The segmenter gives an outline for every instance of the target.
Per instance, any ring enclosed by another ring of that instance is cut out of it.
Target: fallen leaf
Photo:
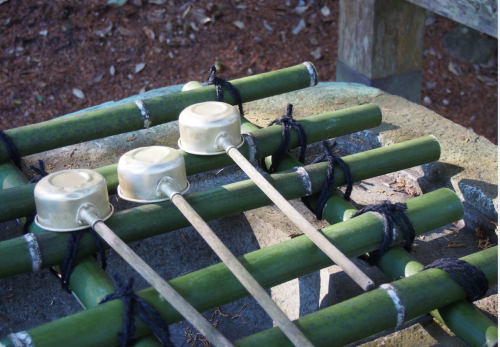
[[[324,17],[328,17],[331,13],[330,9],[326,6],[326,3],[321,9],[321,13]]]
[[[72,92],[76,97],[80,99],[84,99],[85,97],[85,93],[84,95],[83,91],[77,88],[73,88]]]
[[[301,19],[294,29],[293,28],[292,32],[294,35],[298,35],[302,29],[304,29],[306,27],[306,23],[305,23],[304,19]]]
[[[309,7],[310,6],[298,6],[296,7],[291,11],[296,13],[300,15],[301,15],[307,11]]]
[[[232,24],[238,28],[242,30],[245,29],[245,24],[243,22],[239,21],[234,21]]]
[[[335,104],[344,104],[344,102],[341,102],[335,101]]]
[[[117,29],[120,34],[124,36],[130,36],[134,34],[134,31],[132,30],[127,29],[123,27],[118,27]]]
[[[314,60],[318,60],[322,57],[321,52],[321,47],[319,47],[313,51],[312,51],[309,53],[313,56]]]
[[[384,190],[377,190],[378,193],[383,193],[386,191]]]
[[[457,248],[466,246],[466,244],[461,244],[451,241],[449,241],[448,246],[447,244],[446,248]]]
[[[112,29],[113,25],[111,21],[108,26],[105,28],[100,30],[96,30],[95,29],[94,34],[102,38],[106,35],[110,33]]]
[[[480,75],[476,75],[477,79],[479,79],[481,82],[486,83],[487,86],[490,86],[497,85],[497,79],[492,78]]]
[[[134,135],[132,135],[125,140],[128,142],[135,140],[135,139]]]
[[[448,70],[457,76],[461,75],[460,74],[460,68],[452,62],[450,61],[448,65]]]
[[[461,139],[465,139],[465,137],[463,136],[456,136],[456,138]]]
[[[386,196],[391,196],[395,194],[391,192],[392,193],[386,193]]]
[[[146,64],[144,63],[140,63],[135,65],[135,69],[134,73],[137,73],[141,71],[145,68]]]
[[[268,24],[266,20],[263,20],[263,26],[270,32],[274,31],[273,30],[273,27],[272,26]]]
[[[153,31],[154,30],[149,29],[148,27],[144,27],[143,30],[146,36],[150,39],[154,41],[155,39],[155,35]]]

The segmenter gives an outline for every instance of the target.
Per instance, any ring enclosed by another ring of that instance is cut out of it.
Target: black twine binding
[[[484,297],[489,288],[488,281],[483,271],[465,261],[454,258],[442,258],[424,267],[422,271],[432,268],[442,269],[446,272],[466,291],[467,295],[466,300],[471,303]]]
[[[400,229],[405,239],[404,249],[410,252],[412,248],[412,244],[415,238],[415,230],[410,220],[405,213],[407,207],[405,203],[396,203],[392,204],[391,202],[386,200],[379,204],[372,205],[368,205],[364,208],[357,211],[352,217],[358,216],[367,212],[375,212],[381,215],[384,222],[384,238],[379,250],[370,253],[369,262],[373,265],[377,263],[384,254],[388,251],[394,236],[394,224],[395,222]]]
[[[48,175],[48,174],[45,170],[45,165],[43,161],[44,160],[38,160],[38,167],[34,166],[35,165],[30,165],[30,169],[34,171],[37,174],[27,183],[37,183],[44,177]],[[23,234],[24,234],[28,233],[30,225],[32,224],[35,218],[37,213],[36,208],[26,219],[25,223],[23,226]]]
[[[241,94],[231,83],[224,79],[220,78],[216,76],[217,72],[216,66],[212,64],[210,71],[208,79],[208,84],[216,86],[216,100],[220,102],[224,102],[224,89],[228,90],[235,100],[238,106],[239,112],[244,117]]]
[[[10,158],[15,165],[21,170],[21,159],[20,155],[16,146],[12,140],[4,131],[0,130],[0,139],[3,143],[7,151]]]
[[[345,200],[349,201],[353,186],[353,178],[349,167],[341,158],[334,155],[332,151],[333,147],[337,145],[337,141],[333,140],[330,147],[327,141],[322,140],[323,154],[316,158],[312,163],[313,164],[328,161],[327,177],[324,182],[322,189],[315,206],[314,212],[318,220],[323,219],[323,210],[334,186],[335,179],[334,168],[335,168],[334,164],[337,163],[343,170],[346,181],[346,189],[344,195]],[[305,206],[309,206],[307,202]]]
[[[116,292],[105,296],[99,304],[101,304],[116,299],[122,300],[124,307],[124,315],[123,328],[122,332],[118,334],[121,343],[121,347],[126,347],[128,343],[134,336],[136,331],[134,315],[136,313],[146,324],[149,328],[157,337],[164,346],[171,347],[175,347],[170,339],[170,335],[168,327],[159,314],[153,307],[144,300],[135,294],[133,290],[134,279],[132,278],[126,283],[121,279],[118,273],[113,274],[113,280],[116,288]]]
[[[77,257],[79,245],[83,234],[83,230],[72,231],[68,242],[68,246],[67,253],[60,270],[61,272],[60,280],[63,289],[70,293],[71,291],[69,284],[70,277],[73,270],[75,261]],[[101,259],[101,267],[105,270],[107,265],[107,261],[104,247],[103,247],[100,239],[95,231],[91,227],[89,230],[97,246]],[[51,269],[51,273],[54,273],[54,269]],[[56,272],[55,274],[59,278]]]
[[[307,136],[303,127],[300,123],[293,119],[292,111],[293,105],[289,103],[285,114],[280,118],[274,120],[267,125],[270,126],[277,124],[282,125],[282,141],[276,154],[272,156],[272,164],[268,170],[265,164],[265,159],[259,159],[259,165],[266,173],[274,173],[285,155],[290,142],[291,136],[290,132],[292,127],[297,131],[299,137],[300,147],[301,148],[299,157],[299,161],[304,165],[307,146]]]

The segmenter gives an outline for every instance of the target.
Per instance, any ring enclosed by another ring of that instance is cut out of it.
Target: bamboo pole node
[[[8,335],[15,347],[35,347],[31,337],[28,332],[24,331],[21,331],[16,333],[12,333]]]
[[[309,196],[313,194],[312,183],[310,176],[306,169],[304,167],[300,166],[301,167],[295,167],[293,168],[297,173],[305,190],[305,196]]]
[[[393,302],[395,307],[397,311],[397,319],[396,328],[404,324],[406,315],[406,309],[402,302],[401,298],[396,289],[393,285],[389,284],[384,284],[380,286],[380,289],[385,290]]]
[[[144,120],[144,128],[147,130],[149,130],[149,128],[152,123],[150,119],[150,116],[147,110],[146,106],[142,100],[135,100],[134,102],[138,107]]]
[[[42,256],[40,248],[36,238],[36,235],[32,233],[28,233],[23,236],[26,241],[31,259],[32,261],[32,268],[33,272],[40,271],[42,268]]]

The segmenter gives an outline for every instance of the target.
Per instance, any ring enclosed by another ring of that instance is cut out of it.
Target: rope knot
[[[272,163],[268,171],[265,164],[265,159],[260,159],[259,162],[260,167],[265,171],[269,173],[275,173],[284,156],[287,151],[290,141],[291,134],[290,134],[292,127],[297,131],[300,143],[300,154],[298,159],[301,163],[305,163],[305,157],[307,146],[307,136],[303,127],[297,120],[293,119],[292,110],[293,112],[293,105],[288,102],[286,113],[281,118],[271,121],[267,126],[278,124],[282,126],[282,141],[276,154],[272,156]]]
[[[113,281],[116,288],[116,292],[107,295],[101,300],[100,304],[116,299],[120,299],[123,303],[124,307],[124,319],[122,332],[118,334],[120,341],[122,347],[126,347],[130,341],[134,338],[136,330],[135,323],[134,314],[137,314],[146,324],[157,337],[164,346],[171,347],[175,347],[170,340],[170,335],[168,327],[155,309],[143,299],[136,295],[133,290],[134,278],[131,278],[126,282],[122,280],[118,273],[113,274]]]
[[[43,178],[49,174],[45,171],[45,162],[44,164],[43,160],[38,160],[38,167],[34,166],[35,165],[30,165],[30,169],[34,171],[37,174],[28,182],[31,183],[36,183],[40,181]]]
[[[227,89],[233,97],[237,103],[239,112],[241,116],[244,116],[241,94],[231,83],[226,80],[222,78],[217,77],[217,70],[215,65],[211,65],[209,76],[207,81],[209,85],[214,85],[216,88],[216,100],[220,102],[224,102],[224,90]]]
[[[0,130],[0,139],[3,143],[12,162],[21,170],[22,166],[21,165],[21,157],[18,150],[16,145],[15,144],[12,140],[4,131]]]
[[[471,303],[485,296],[489,287],[488,281],[483,271],[465,261],[454,258],[442,258],[424,267],[422,271],[432,268],[440,269],[446,272],[459,284],[460,284],[467,294],[466,300]]]
[[[393,240],[397,235],[394,226],[394,222],[400,228],[405,240],[404,249],[410,252],[412,248],[412,244],[415,238],[415,230],[410,220],[406,214],[407,206],[405,203],[392,203],[387,200],[379,204],[369,205],[353,214],[353,218],[367,212],[374,212],[380,214],[384,222],[384,238],[379,250],[371,253],[370,256],[370,263],[376,264],[380,259],[388,250]]]
[[[346,190],[343,198],[349,201],[353,186],[353,178],[349,166],[339,157],[334,154],[332,150],[337,144],[336,140],[332,140],[331,147],[326,140],[322,140],[323,153],[312,162],[312,164],[328,161],[327,177],[324,182],[322,189],[315,206],[314,212],[318,220],[322,220],[323,211],[326,203],[334,186],[335,181],[334,164],[336,163],[343,169],[347,184]]]

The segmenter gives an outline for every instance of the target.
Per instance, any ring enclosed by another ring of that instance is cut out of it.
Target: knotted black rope
[[[143,320],[150,329],[158,338],[164,346],[175,347],[170,339],[170,335],[168,327],[159,314],[153,307],[144,300],[135,294],[133,290],[134,279],[131,277],[127,283],[123,282],[119,275],[116,272],[113,276],[114,283],[117,290],[116,292],[105,296],[101,301],[100,304],[116,299],[121,299],[124,306],[124,319],[122,332],[118,334],[121,343],[121,347],[126,347],[131,339],[133,339],[136,330],[134,316],[135,313]]]
[[[30,169],[34,171],[37,174],[27,183],[37,183],[44,177],[48,175],[48,174],[45,170],[45,165],[43,161],[44,160],[38,160],[38,167],[34,166],[35,165],[30,165]],[[26,221],[24,225],[23,226],[23,232],[25,235],[28,231],[30,226],[33,222],[35,218],[37,213],[36,209],[29,215],[31,216],[26,217]]]
[[[216,76],[217,72],[215,65],[212,65],[210,71],[208,79],[208,84],[216,86],[216,100],[220,102],[224,102],[224,89],[228,90],[235,100],[238,106],[239,112],[242,116],[244,115],[241,95],[239,91],[229,82],[224,79],[220,78]]]
[[[392,204],[391,202],[386,200],[379,204],[369,205],[364,208],[357,211],[352,217],[358,216],[367,212],[376,212],[382,216],[384,223],[384,238],[379,250],[370,253],[369,262],[372,264],[376,264],[379,260],[388,250],[394,237],[394,224],[395,222],[400,229],[405,239],[404,249],[410,252],[412,248],[412,244],[415,238],[415,231],[411,222],[405,212],[407,209],[406,203],[396,203]]]
[[[435,268],[443,270],[449,274],[467,293],[466,301],[471,302],[481,299],[485,295],[489,288],[488,281],[483,271],[465,261],[454,258],[442,258],[424,267],[422,271],[432,268]]]
[[[272,164],[268,170],[265,164],[265,159],[259,159],[259,166],[268,173],[275,173],[281,161],[284,157],[287,151],[290,141],[291,136],[290,132],[292,127],[297,131],[299,137],[300,147],[301,148],[299,158],[300,163],[304,163],[307,146],[307,136],[303,127],[300,123],[293,119],[292,113],[293,105],[289,103],[285,114],[280,118],[274,120],[267,125],[271,126],[275,124],[282,124],[282,141],[276,154],[272,156]]]
[[[37,174],[27,183],[37,183],[44,177],[48,175],[48,174],[45,170],[45,163],[42,161],[44,160],[38,160],[38,167],[34,166],[35,165],[30,165],[30,169],[34,171]]]
[[[66,255],[62,265],[60,269],[61,274],[60,279],[63,289],[70,293],[71,291],[69,284],[69,280],[74,267],[74,265],[78,252],[79,245],[83,234],[84,230],[79,230],[71,232],[70,238],[68,242],[68,247]],[[107,261],[104,247],[103,247],[100,239],[95,231],[91,227],[89,230],[98,248],[99,253],[101,258],[101,267],[105,270],[107,265]],[[53,268],[50,272],[54,273]],[[59,276],[55,273],[58,278]]]
[[[323,210],[334,186],[335,179],[334,168],[334,164],[337,163],[343,169],[347,184],[346,190],[343,198],[349,201],[353,186],[353,178],[349,167],[341,158],[334,155],[331,149],[337,144],[335,140],[332,141],[331,148],[326,140],[322,140],[323,154],[316,158],[312,163],[313,164],[328,161],[327,177],[324,182],[320,195],[317,200],[315,207],[314,212],[318,220],[321,220],[323,216]],[[307,202],[305,206],[309,206]]]
[[[3,143],[12,162],[21,170],[21,158],[19,154],[18,150],[16,146],[12,140],[4,131],[0,130],[0,139]]]

